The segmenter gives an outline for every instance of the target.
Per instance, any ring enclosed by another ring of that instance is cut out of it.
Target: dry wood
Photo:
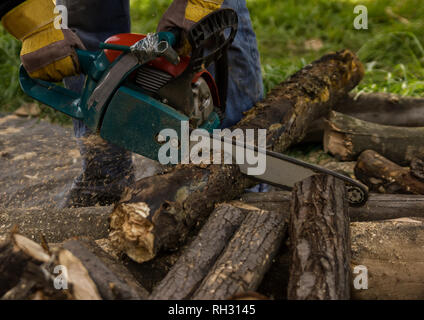
[[[421,142],[424,137],[424,127],[409,128],[405,127],[386,126],[364,121],[339,113],[332,111],[328,119],[324,136],[324,147],[325,151],[344,161],[349,161],[354,160],[364,151],[369,149],[374,150],[394,162],[401,165],[408,165],[414,157],[420,157],[424,156],[424,148]]]
[[[350,298],[350,237],[348,209],[345,186],[343,182],[332,177],[323,175],[317,175],[306,179],[295,186],[291,205],[290,234],[291,263],[290,268],[290,279],[288,289],[288,298],[292,300],[337,300]]]
[[[410,166],[411,172],[412,175],[419,180],[424,182],[424,162],[422,159],[418,158],[414,158],[411,162]]]
[[[368,279],[368,288],[363,290],[357,290],[352,282],[352,298],[362,300],[381,300],[392,299],[396,300],[411,299],[424,299],[424,226],[422,221],[416,221],[409,219],[401,219],[394,221],[367,223],[352,223],[351,227],[352,245],[352,270],[359,266],[367,267]],[[364,284],[360,279],[364,274],[364,269],[358,268],[353,275],[354,280],[360,284]]]
[[[424,194],[424,182],[417,179],[411,174],[410,169],[401,167],[372,150],[366,150],[359,157],[355,170],[356,177],[368,186],[371,191],[383,193],[397,193],[420,194]]]
[[[398,95],[387,93],[363,93],[359,94],[351,93],[339,101],[334,107],[334,111],[351,116],[358,119],[369,122],[392,126],[411,127],[420,127],[424,126],[424,98],[404,97]],[[310,142],[321,142],[324,133],[325,123],[325,119],[321,118],[313,123],[310,127],[305,141]]]
[[[105,300],[133,300],[146,299],[149,294],[144,288],[139,285],[128,269],[124,267],[122,263],[114,259],[101,249],[94,241],[87,239],[69,240],[63,243],[62,247],[71,252],[74,256],[78,258],[87,270],[90,277],[93,281],[98,289],[100,296]]]
[[[246,204],[234,203],[220,204],[211,215],[199,233],[166,276],[157,286],[150,297],[150,299],[170,300],[176,300],[187,299],[194,291],[206,275],[224,249],[227,243],[242,222],[245,216]]]
[[[4,296],[7,292],[11,290],[19,284],[21,284],[22,291],[30,290],[30,284],[22,286],[22,278],[25,278],[25,274],[33,274],[34,278],[37,276],[42,278],[39,271],[42,264],[47,263],[50,259],[50,257],[41,246],[30,240],[18,234],[12,234],[7,241],[0,243],[0,297]],[[30,282],[35,281],[31,279]],[[12,296],[10,293],[8,296]]]
[[[377,194],[371,193],[367,202],[363,207],[348,207],[349,216],[351,221],[362,222],[386,220],[409,217],[417,217],[424,218],[424,196],[418,195],[388,194]],[[242,196],[241,199],[244,203],[252,205],[265,210],[275,210],[279,207],[281,214],[289,218],[288,213],[292,194],[285,191],[276,191],[278,192],[258,193],[249,193]]]
[[[88,271],[83,264],[73,253],[68,250],[61,249],[57,254],[58,261],[59,265],[66,267],[66,279],[71,287],[72,297],[77,300],[101,300],[101,296],[95,283],[88,273]]]
[[[419,127],[424,126],[424,98],[404,97],[398,95],[387,93],[363,93],[359,95],[353,94],[348,95],[335,106],[334,110],[341,113],[346,114],[365,121],[386,125],[394,126],[413,127]]]
[[[253,183],[242,175],[237,167],[229,165],[191,166],[179,166],[162,175],[144,179],[138,182],[134,190],[128,192],[112,213],[110,238],[116,246],[134,260],[141,263],[152,259],[160,250],[173,249],[186,241],[187,237],[195,226],[201,226],[212,211],[215,204],[234,199],[243,193],[244,189]],[[363,67],[355,55],[349,51],[343,51],[327,55],[303,69],[275,88],[266,99],[252,108],[235,128],[248,129],[268,129],[267,144],[270,149],[282,152],[293,144],[302,140],[310,123],[327,113],[337,101],[358,84],[364,73]]]
[[[269,269],[274,257],[279,249],[286,232],[286,224],[284,220],[284,216],[277,212],[271,212],[252,207],[249,213],[238,230],[234,235],[225,250],[190,299],[197,300],[209,299],[216,300],[228,299],[229,297],[251,291],[255,291],[259,286],[264,276]]]
[[[348,207],[350,221],[360,222],[386,220],[411,217],[417,217],[424,218],[424,196],[416,195],[394,194],[381,194],[371,193],[366,204],[361,207]],[[258,193],[247,193],[241,197],[241,201],[259,208],[267,210],[278,208],[282,209],[281,214],[287,215],[288,218],[287,212],[290,207],[291,194],[285,191],[274,191],[276,192]]]
[[[359,208],[349,207],[349,213],[351,221],[363,222],[370,221],[388,220],[393,219],[411,217],[415,217],[424,218],[424,196],[413,195],[383,194],[371,194],[365,206]]]
[[[424,127],[424,98],[404,97],[398,95],[387,93],[364,93],[358,94],[352,93],[339,101],[334,107],[335,111],[366,121],[384,125],[408,127]],[[324,135],[325,119],[321,118],[313,123],[309,129],[308,133],[304,140],[306,142],[321,142]]]
[[[81,245],[77,246],[75,241],[68,242],[71,249],[84,258],[84,262],[91,268],[96,261],[97,270],[92,279],[83,262],[70,251],[60,247],[48,248],[46,244],[44,248],[31,240],[19,234],[10,234],[9,240],[0,244],[0,297],[7,300],[26,299],[41,299],[45,300],[54,299],[98,300],[102,299],[97,286],[93,278],[99,281],[99,277],[107,277],[101,281],[113,280],[102,268],[97,257],[89,256],[86,249],[84,253]],[[114,285],[111,281],[108,285]],[[56,285],[61,285],[60,289]],[[106,288],[102,288],[104,293]],[[60,270],[56,269],[61,266]]]

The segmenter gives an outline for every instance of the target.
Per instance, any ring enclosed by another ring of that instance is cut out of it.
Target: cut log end
[[[110,223],[112,231],[109,236],[112,243],[116,248],[125,253],[133,260],[140,263],[153,259],[156,255],[155,244],[155,237],[152,231],[153,229],[153,224],[146,218],[149,216],[150,210],[146,203],[132,203],[128,204],[124,203],[116,206],[111,217],[111,223]]]

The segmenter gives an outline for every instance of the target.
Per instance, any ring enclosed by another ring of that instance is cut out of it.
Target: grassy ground
[[[265,86],[268,90],[304,65],[319,57],[326,52],[348,48],[357,52],[367,68],[367,75],[357,91],[382,91],[398,93],[404,95],[421,96],[424,92],[424,7],[421,0],[285,0],[281,1],[261,0],[247,0],[260,49]],[[0,34],[0,111],[11,111],[27,99],[20,91],[17,81],[19,44],[1,29]],[[133,32],[150,32],[155,30],[155,26],[171,0],[131,0]],[[352,24],[355,18],[354,7],[359,4],[367,5],[369,30],[356,30]],[[43,107],[43,115],[65,124],[67,119]]]

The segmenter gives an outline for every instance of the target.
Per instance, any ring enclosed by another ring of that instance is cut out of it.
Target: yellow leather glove
[[[168,31],[176,27],[186,31],[188,31],[193,25],[204,17],[216,10],[220,9],[224,0],[174,0],[161,19],[158,26],[157,31]],[[183,39],[179,51],[180,55],[186,55],[192,50],[183,33]]]
[[[78,59],[75,49],[78,48],[83,49],[84,47],[82,43],[75,33],[68,29],[56,29],[54,23],[56,16],[54,13],[55,6],[52,0],[27,0],[13,9],[3,16],[2,21],[4,28],[16,38],[22,41],[21,60],[23,65],[31,77],[53,82],[58,82],[68,76],[77,75],[80,71]]]

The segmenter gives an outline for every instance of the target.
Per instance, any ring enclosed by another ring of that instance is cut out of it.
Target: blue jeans
[[[227,104],[225,117],[222,124],[223,128],[229,127],[241,120],[243,113],[263,98],[263,86],[259,55],[256,38],[252,25],[249,12],[246,5],[246,0],[225,0],[222,6],[232,8],[237,12],[239,19],[239,28],[235,39],[228,52],[229,68],[229,80]],[[72,6],[69,15],[69,26],[74,29],[88,49],[95,51],[98,47],[98,43],[115,34],[130,32],[129,0],[101,0],[102,11],[96,13],[95,17],[85,17],[79,6],[75,7],[79,17],[73,23],[72,14]],[[121,148],[110,144],[100,150],[96,149],[80,140],[79,142],[81,154],[83,159],[83,171],[89,177],[91,171],[97,172],[94,178],[101,179],[101,173],[107,174],[109,181],[121,181],[132,169],[131,154]],[[81,138],[91,135],[90,130],[80,121],[74,120],[74,129],[76,137]],[[83,77],[75,77],[65,80],[65,85],[76,91],[80,91],[83,85]],[[91,21],[86,27],[83,22],[88,19]],[[263,187],[256,187],[255,191],[263,191]],[[78,0],[67,0],[75,5]],[[96,161],[89,161],[86,159],[95,157]],[[98,1],[100,0],[82,0],[83,2]],[[106,28],[104,21],[113,21],[113,23],[106,23]],[[88,168],[91,162],[95,168]]]

